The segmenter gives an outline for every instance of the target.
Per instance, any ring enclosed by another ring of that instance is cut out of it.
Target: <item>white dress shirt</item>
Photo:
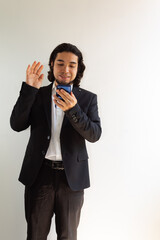
[[[52,100],[51,109],[51,137],[49,145],[47,152],[45,156],[46,159],[58,161],[62,161],[61,147],[60,144],[60,134],[63,121],[64,117],[64,112],[57,106],[56,105],[53,100],[54,99],[53,95],[57,94],[56,93],[56,87],[54,82],[53,84],[52,91],[52,97],[51,102]],[[72,89],[72,86],[71,87]]]

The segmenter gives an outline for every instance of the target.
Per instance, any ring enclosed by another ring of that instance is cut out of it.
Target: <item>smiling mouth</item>
[[[71,77],[69,76],[65,76],[61,75],[59,76],[63,79],[67,79]]]

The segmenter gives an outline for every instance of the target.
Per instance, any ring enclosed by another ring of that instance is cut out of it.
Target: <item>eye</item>
[[[63,67],[63,63],[57,63],[58,68],[59,67]]]
[[[72,65],[69,67],[74,68],[76,67]]]

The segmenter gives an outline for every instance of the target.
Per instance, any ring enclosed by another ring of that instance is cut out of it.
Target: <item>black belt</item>
[[[44,164],[48,166],[53,169],[58,170],[64,170],[64,166],[62,161],[54,161],[46,159],[45,158]]]

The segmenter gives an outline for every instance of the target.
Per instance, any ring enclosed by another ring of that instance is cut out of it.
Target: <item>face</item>
[[[54,62],[53,71],[53,72],[55,79],[55,84],[65,84],[63,85],[71,84],[74,80],[77,74],[78,66],[78,57],[74,54],[71,52],[61,52],[63,53],[58,53]],[[52,62],[51,64],[53,64]]]

